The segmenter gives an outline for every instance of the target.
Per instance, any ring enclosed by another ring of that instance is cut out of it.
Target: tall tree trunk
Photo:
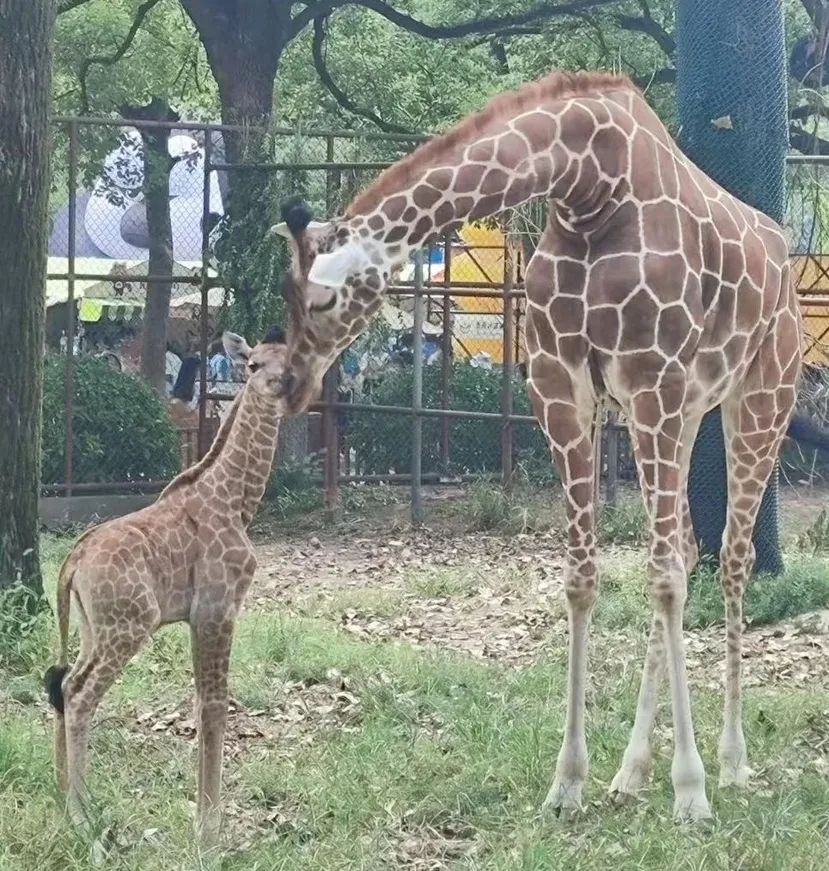
[[[166,376],[167,325],[169,313],[172,284],[166,277],[172,278],[174,264],[169,189],[170,173],[175,162],[169,155],[170,129],[136,127],[143,140],[144,174],[143,189],[149,244],[148,273],[153,276],[159,276],[161,280],[148,282],[143,320],[141,352],[141,373],[158,393],[165,396]],[[146,107],[123,106],[120,113],[126,118],[137,121],[179,121],[179,115],[171,110],[166,101],[154,98]]]
[[[225,135],[225,151],[229,163],[238,163],[257,155],[265,138],[261,131],[269,126],[272,114],[274,85],[279,62],[287,40],[290,21],[291,2],[272,0],[182,0],[182,5],[195,25],[205,49],[209,65],[218,85],[223,123],[248,127],[247,133]],[[237,178],[232,174],[230,178],[232,187]]]
[[[679,0],[677,20],[677,89],[681,146],[693,161],[733,194],[781,222],[784,210],[785,158],[787,146],[786,66],[782,0]],[[727,478],[724,441],[720,413],[718,408],[705,416],[693,452],[689,482],[689,496],[694,526],[702,555],[718,560],[726,520]],[[779,573],[783,568],[779,540],[777,469],[764,495],[754,532],[757,572]]]
[[[0,419],[0,589],[21,582],[37,594],[42,593],[38,539],[38,507],[40,464],[42,376],[44,345],[45,291],[49,178],[49,117],[54,6],[53,0],[0,0],[0,188],[0,361]]]

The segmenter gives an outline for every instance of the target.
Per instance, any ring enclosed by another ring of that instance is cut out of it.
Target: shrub
[[[409,473],[411,466],[411,417],[362,412],[352,416],[349,425],[349,445],[354,450],[357,469],[363,474]],[[496,420],[450,419],[449,428],[450,472],[460,474],[496,471],[501,469],[501,422]],[[462,410],[495,413],[500,412],[502,373],[499,369],[487,370],[464,363],[455,363],[450,374],[450,408]],[[538,425],[517,424],[513,426],[514,461],[552,475],[552,459],[545,439]],[[390,373],[375,387],[370,401],[375,404],[411,407],[413,371],[407,368]],[[441,420],[426,417],[423,421],[422,472],[442,472],[440,457]],[[440,408],[440,366],[425,366],[423,372],[423,407]],[[525,384],[516,377],[513,387],[514,414],[532,414]]]
[[[147,383],[137,377],[114,370],[105,361],[82,355],[75,359],[73,422],[73,480],[86,483],[141,480],[165,480],[176,474],[180,467],[179,440],[176,429],[169,417],[165,403]],[[65,393],[66,357],[48,356],[44,367],[42,472],[44,484],[64,482],[66,429]]]
[[[744,598],[744,616],[746,624],[763,626],[826,607],[829,602],[829,577],[824,560],[802,556],[789,559],[781,576],[759,575],[750,582]],[[724,622],[724,607],[719,572],[711,565],[701,565],[690,579],[685,624],[691,628],[700,628]]]

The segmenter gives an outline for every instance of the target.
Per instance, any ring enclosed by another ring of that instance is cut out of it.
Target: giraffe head
[[[251,390],[265,398],[282,400],[284,392],[288,353],[284,332],[279,326],[272,326],[264,338],[252,348],[243,337],[231,332],[224,332],[222,339],[224,347],[231,360],[237,363],[244,363],[246,374],[246,390]]]
[[[286,398],[290,413],[298,413],[309,403],[319,388],[323,374],[337,357],[366,327],[370,318],[378,310],[392,270],[389,246],[372,237],[360,220],[340,218],[324,223],[312,221],[308,207],[298,199],[284,204],[282,211],[284,222],[272,228],[272,232],[285,236],[291,244],[292,268],[283,280],[283,293],[289,308],[291,320],[289,361],[286,382]]]

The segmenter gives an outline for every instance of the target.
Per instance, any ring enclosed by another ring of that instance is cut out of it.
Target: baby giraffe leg
[[[218,840],[221,822],[220,798],[222,774],[223,747],[228,705],[228,674],[234,627],[234,615],[225,615],[211,620],[203,614],[197,616],[191,631],[196,693],[196,713],[198,740],[196,832],[201,845],[206,848],[214,846]]]
[[[119,635],[119,643],[115,646],[96,645],[86,660],[77,662],[64,681],[64,704],[66,755],[66,780],[68,792],[68,809],[73,822],[83,825],[87,823],[85,777],[87,766],[90,727],[95,713],[105,693],[120,674],[127,663],[146,641],[149,636],[143,626],[139,634],[133,625],[122,630],[128,635]]]

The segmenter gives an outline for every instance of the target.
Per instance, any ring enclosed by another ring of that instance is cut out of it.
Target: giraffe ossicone
[[[595,538],[593,423],[597,402],[611,399],[627,418],[650,528],[647,577],[655,612],[631,739],[612,787],[617,796],[637,792],[649,774],[652,731],[663,673],[669,678],[675,742],[672,772],[677,817],[699,819],[711,815],[693,727],[682,632],[687,575],[698,558],[687,500],[688,465],[701,417],[721,404],[728,460],[729,505],[721,557],[727,635],[724,723],[719,752],[722,783],[743,784],[749,775],[741,719],[742,596],[754,563],[750,533],[794,406],[801,365],[802,327],[782,229],[767,217],[731,196],[684,156],[636,87],[625,76],[556,73],[504,96],[389,168],[330,223],[313,224],[308,210],[293,200],[282,215],[292,249],[292,267],[284,288],[292,319],[287,402],[292,413],[307,406],[331,362],[366,328],[396,270],[432,237],[542,196],[549,200],[548,222],[525,274],[527,378],[532,403],[562,477],[568,520],[568,548],[564,579],[570,629],[567,706],[562,746],[547,806],[565,814],[580,808],[588,768],[584,721],[588,627],[598,591]]]
[[[228,708],[228,671],[234,626],[256,566],[255,551],[246,532],[264,492],[271,471],[284,404],[283,396],[287,354],[284,332],[273,327],[253,349],[240,335],[224,333],[225,349],[234,360],[246,363],[247,379],[206,456],[174,479],[151,506],[86,531],[64,563],[58,580],[57,605],[61,650],[60,664],[47,671],[46,686],[55,711],[55,762],[59,787],[68,793],[69,814],[82,826],[86,821],[85,777],[91,720],[102,698],[128,662],[161,625],[182,621],[190,625],[195,682],[198,747],[196,829],[203,845],[214,845],[219,835],[223,740]],[[79,617],[80,653],[70,669],[67,657],[70,603]]]

